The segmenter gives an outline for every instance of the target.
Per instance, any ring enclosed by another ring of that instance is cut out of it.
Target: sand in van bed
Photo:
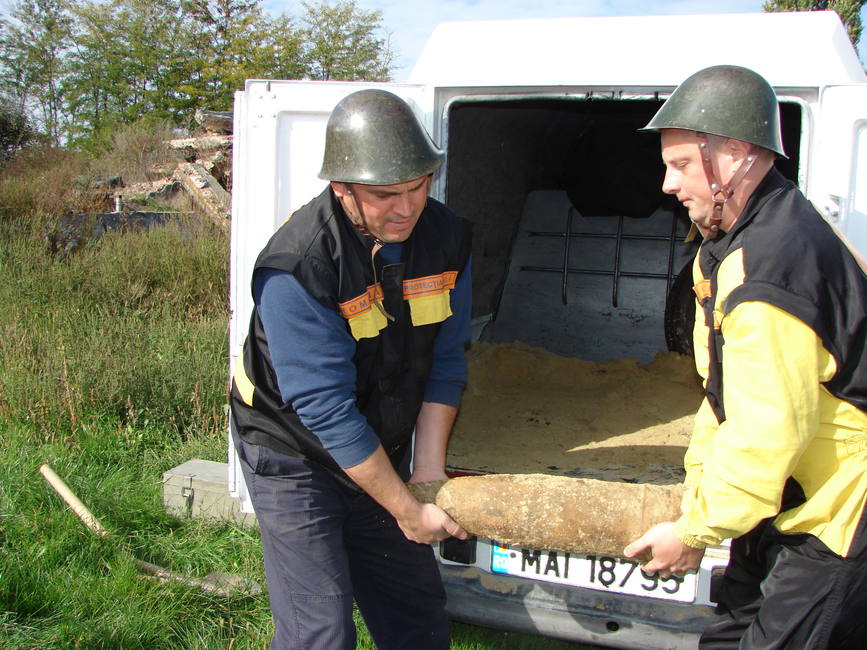
[[[506,344],[475,343],[469,352],[469,379],[447,453],[447,467],[502,473],[542,473],[620,481],[665,484],[683,481],[682,462],[692,428],[693,418],[702,398],[701,384],[692,359],[675,353],[661,353],[648,365],[627,358],[600,364],[564,357],[520,343]]]

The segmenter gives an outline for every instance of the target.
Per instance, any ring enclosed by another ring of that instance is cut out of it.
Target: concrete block
[[[229,520],[252,526],[256,524],[255,514],[241,513],[239,500],[230,496],[228,489],[228,464],[200,459],[192,459],[163,473],[163,502],[167,512],[182,518],[197,518],[223,520]]]

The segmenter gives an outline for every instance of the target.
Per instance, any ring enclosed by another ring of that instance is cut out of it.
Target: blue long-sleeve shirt
[[[356,344],[347,327],[345,319],[336,312],[325,307],[309,294],[289,272],[266,268],[257,273],[253,285],[254,300],[267,337],[270,354],[282,399],[291,405],[305,426],[314,433],[341,467],[351,467],[367,459],[379,446],[379,439],[356,406],[356,368],[352,361]],[[452,315],[443,322],[434,343],[431,373],[425,391],[425,401],[458,406],[467,375],[464,347],[470,336],[471,284],[471,259],[459,276],[450,296]],[[387,264],[400,262],[403,243],[384,245],[377,254]]]

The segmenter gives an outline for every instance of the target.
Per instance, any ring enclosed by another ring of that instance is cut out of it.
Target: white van
[[[230,291],[231,299],[230,370],[242,347],[252,307],[250,276],[257,254],[277,227],[325,186],[317,176],[322,158],[326,120],[333,106],[346,95],[365,87],[383,87],[405,98],[448,157],[433,181],[431,194],[474,223],[474,335],[481,341],[520,341],[565,356],[598,361],[629,357],[648,362],[660,349],[689,353],[688,326],[693,299],[678,280],[695,251],[695,244],[684,243],[687,219],[660,190],[662,172],[657,137],[638,132],[677,85],[695,71],[716,64],[742,65],[759,72],[774,86],[780,100],[784,146],[789,158],[777,164],[864,255],[867,249],[867,78],[836,12],[812,12],[443,23],[436,28],[406,84],[250,80],[235,96]],[[540,549],[508,549],[480,538],[470,543],[442,543],[437,550],[452,617],[483,625],[620,648],[692,648],[712,609],[714,576],[727,564],[726,548],[710,549],[699,573],[680,582],[663,582],[609,557],[557,558]],[[250,510],[230,443],[230,492]]]

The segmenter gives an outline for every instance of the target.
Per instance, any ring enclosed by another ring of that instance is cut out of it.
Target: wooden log
[[[410,484],[410,490],[421,501],[438,505],[468,532],[506,544],[524,548],[616,557],[623,557],[623,548],[657,523],[676,520],[679,516],[683,486],[624,483],[538,474],[493,474],[460,477],[440,482]],[[649,555],[639,559],[646,563]]]

